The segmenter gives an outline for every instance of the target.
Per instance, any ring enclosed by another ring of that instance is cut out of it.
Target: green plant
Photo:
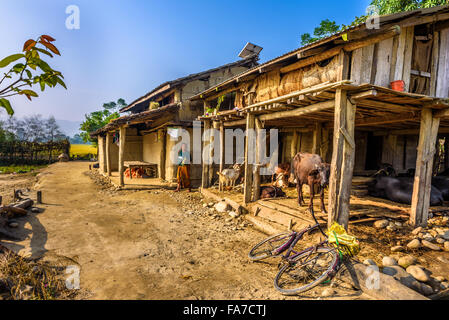
[[[40,54],[43,54],[53,58],[53,54],[61,55],[59,51],[53,43],[55,39],[47,35],[43,35],[35,40],[31,39],[25,42],[23,48],[23,53],[11,54],[0,61],[0,69],[4,68],[15,62],[20,61],[10,68],[7,72],[3,73],[3,76],[0,81],[0,85],[5,84],[0,89],[0,107],[4,108],[9,115],[13,115],[14,111],[8,98],[15,95],[24,95],[31,101],[33,97],[38,97],[37,93],[30,89],[35,85],[39,84],[41,91],[45,91],[45,86],[54,87],[58,84],[67,89],[63,79],[62,73],[51,68],[48,63],[41,59]]]

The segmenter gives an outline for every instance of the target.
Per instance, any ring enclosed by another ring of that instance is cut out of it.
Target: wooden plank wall
[[[370,83],[386,87],[390,87],[390,82],[396,80],[405,80],[407,89],[409,85],[414,31],[414,27],[403,28],[402,33],[396,37],[384,40],[376,44],[358,49],[353,52],[351,66],[351,79],[355,84]]]
[[[449,97],[449,75],[448,77],[449,71],[449,29],[445,29],[440,32],[439,39],[439,52],[438,71],[436,87],[436,97]]]

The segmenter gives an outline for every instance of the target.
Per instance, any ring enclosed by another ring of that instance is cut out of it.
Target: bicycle
[[[274,287],[284,295],[295,295],[309,290],[335,276],[341,264],[342,260],[346,257],[354,255],[353,251],[343,244],[339,243],[337,235],[334,233],[336,245],[330,245],[328,237],[324,232],[315,218],[317,224],[304,229],[298,232],[286,232],[268,238],[254,246],[250,251],[248,255],[251,260],[256,261],[260,261],[272,257],[281,257],[284,263],[280,269],[274,280]],[[299,241],[303,238],[306,233],[310,233],[318,228],[325,237],[325,240],[317,244],[304,249],[296,252],[295,247]],[[259,252],[266,244],[268,247]]]

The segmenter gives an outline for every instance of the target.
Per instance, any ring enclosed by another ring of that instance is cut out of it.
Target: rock
[[[216,203],[214,207],[217,212],[224,213],[230,210],[231,207],[230,206],[227,202],[223,201]]]
[[[396,229],[397,228],[393,225],[394,226],[388,225],[386,228],[386,230],[391,231],[395,231]]]
[[[328,297],[332,296],[337,292],[333,289],[331,288],[327,288],[325,289],[324,289],[321,295],[323,297]]]
[[[382,259],[382,264],[384,267],[395,266],[397,265],[397,260],[391,257],[387,256]]]
[[[20,225],[16,222],[11,222],[7,225],[11,228],[16,228]]]
[[[446,241],[444,244],[444,249],[445,251],[449,251],[449,241]]]
[[[375,265],[377,266],[376,262],[374,260],[370,259],[365,259],[363,262],[364,265],[369,265],[367,266],[371,265]]]
[[[411,241],[407,244],[407,246],[408,248],[413,249],[417,249],[421,247],[421,243],[419,239],[415,239]]]
[[[436,237],[438,234],[439,233],[435,230],[430,230],[429,232],[432,237]]]
[[[31,210],[32,213],[40,213],[40,209],[35,207],[32,207]]]
[[[403,224],[402,223],[397,221],[397,222],[394,223],[396,227],[400,227],[399,228],[403,226]]]
[[[436,237],[436,242],[439,244],[443,244],[447,241],[446,240],[440,237],[438,237],[437,239]]]
[[[414,229],[412,232],[413,235],[417,235],[422,232],[423,228],[421,227],[417,227],[419,228]]]
[[[401,257],[398,261],[398,265],[404,268],[405,269],[412,265],[416,263],[417,259],[414,257],[409,255],[407,256]]]
[[[433,278],[435,279],[435,280],[439,282],[445,282],[445,278],[442,276],[437,276]]]
[[[405,248],[399,245],[397,246],[395,246],[391,248],[391,252],[401,252],[405,250]]]
[[[423,282],[427,282],[431,279],[430,278],[424,271],[421,267],[413,265],[406,268],[406,271],[410,274],[417,280]]]
[[[385,228],[389,225],[389,221],[385,219],[386,220],[379,220],[374,222],[374,227],[377,229],[381,229]]]
[[[435,251],[440,251],[441,249],[438,245],[434,244],[433,244],[430,242],[426,240],[423,240],[422,243],[423,246]]]
[[[210,202],[206,205],[209,207],[213,207],[214,206],[214,202]]]
[[[429,295],[433,293],[433,289],[429,286],[416,280],[413,276],[405,271],[405,270],[398,266],[387,267],[383,268],[382,272],[394,278],[399,281],[404,285],[424,295]]]
[[[447,231],[442,234],[441,235],[442,238],[449,241],[449,231]]]
[[[231,218],[236,218],[240,215],[234,211],[230,211],[229,214],[230,217],[231,215]]]
[[[440,284],[440,285],[443,290],[448,289],[449,287],[449,282],[447,281],[443,282]]]
[[[203,206],[203,208],[209,207],[207,206],[209,205],[205,203],[201,206]]]

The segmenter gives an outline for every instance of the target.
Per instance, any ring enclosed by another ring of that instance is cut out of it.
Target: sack
[[[355,236],[349,235],[346,231],[343,226],[340,225],[336,222],[334,222],[327,232],[329,244],[334,246],[341,250],[343,254],[351,256],[357,255],[360,251],[360,245],[358,241]]]

